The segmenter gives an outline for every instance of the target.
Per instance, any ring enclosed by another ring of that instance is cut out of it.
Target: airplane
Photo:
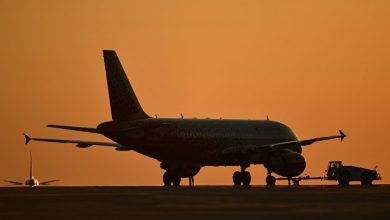
[[[49,185],[54,182],[58,181],[60,180],[52,180],[41,182],[38,181],[33,175],[33,160],[31,150],[30,152],[30,171],[29,178],[25,181],[24,185],[32,187],[35,187],[41,185]],[[6,180],[4,180],[5,182],[10,183],[14,185],[23,185],[23,183],[21,182]]]
[[[302,146],[310,145],[316,142],[334,139],[343,140],[346,136],[340,129],[338,135],[313,138],[300,140],[289,127],[279,122],[270,120],[211,119],[170,118],[151,117],[145,113],[138,100],[115,51],[111,50],[103,50],[103,54],[108,88],[111,111],[112,121],[103,122],[95,127],[83,127],[63,125],[47,125],[47,127],[100,134],[115,142],[103,142],[40,138],[31,138],[24,133],[27,145],[31,140],[40,141],[75,144],[80,148],[87,148],[93,146],[105,146],[112,147],[119,151],[134,151],[157,160],[165,171],[163,178],[164,186],[180,186],[181,178],[190,178],[190,182],[203,166],[239,166],[240,170],[233,173],[233,180],[234,186],[244,185],[249,186],[251,181],[251,175],[246,169],[251,165],[263,165],[267,171],[266,182],[267,186],[275,185],[276,179],[271,173],[275,173],[290,179],[301,174],[305,170],[306,164],[305,159],[302,154]]]

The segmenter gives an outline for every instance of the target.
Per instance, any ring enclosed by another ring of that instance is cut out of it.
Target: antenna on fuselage
[[[267,120],[269,120],[269,116],[267,115],[266,119],[267,117]]]
[[[158,117],[157,113],[155,116],[156,120]]]
[[[181,119],[185,118],[184,117],[182,113],[181,114]]]

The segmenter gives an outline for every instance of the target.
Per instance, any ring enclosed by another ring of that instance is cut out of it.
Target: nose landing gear
[[[266,185],[269,186],[275,186],[276,182],[276,178],[273,176],[272,175],[272,171],[271,169],[267,169]]]

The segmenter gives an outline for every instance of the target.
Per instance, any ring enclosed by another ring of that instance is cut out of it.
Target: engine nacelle
[[[300,174],[305,170],[306,164],[304,157],[299,153],[286,149],[280,151],[274,155],[269,159],[269,164],[271,167],[272,171],[279,175],[286,177],[292,177],[300,175]]]
[[[81,148],[88,148],[92,146],[92,144],[80,143],[79,142],[76,146],[76,147]]]
[[[171,164],[164,162],[163,161],[160,165],[161,168],[166,170],[166,171],[177,175],[181,177],[189,177],[194,176],[200,171],[200,167],[198,166],[189,165],[181,164]]]

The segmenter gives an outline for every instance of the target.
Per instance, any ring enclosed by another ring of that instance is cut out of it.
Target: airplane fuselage
[[[31,186],[32,187],[37,186],[39,185],[39,181],[33,177],[25,181],[25,185],[27,186]]]
[[[260,146],[275,143],[298,140],[291,129],[282,123],[268,120],[233,120],[211,119],[160,119],[150,118],[141,120],[120,122],[111,121],[103,123],[98,126],[98,130],[107,137],[125,146],[129,146],[135,151],[161,161],[175,161],[175,163],[187,163],[196,164],[200,166],[219,166],[240,165],[241,158],[232,158],[228,153],[220,154],[226,149],[239,146]],[[267,155],[253,154],[248,162],[252,164],[263,164]],[[298,146],[290,147],[292,151],[300,153],[302,148]]]

